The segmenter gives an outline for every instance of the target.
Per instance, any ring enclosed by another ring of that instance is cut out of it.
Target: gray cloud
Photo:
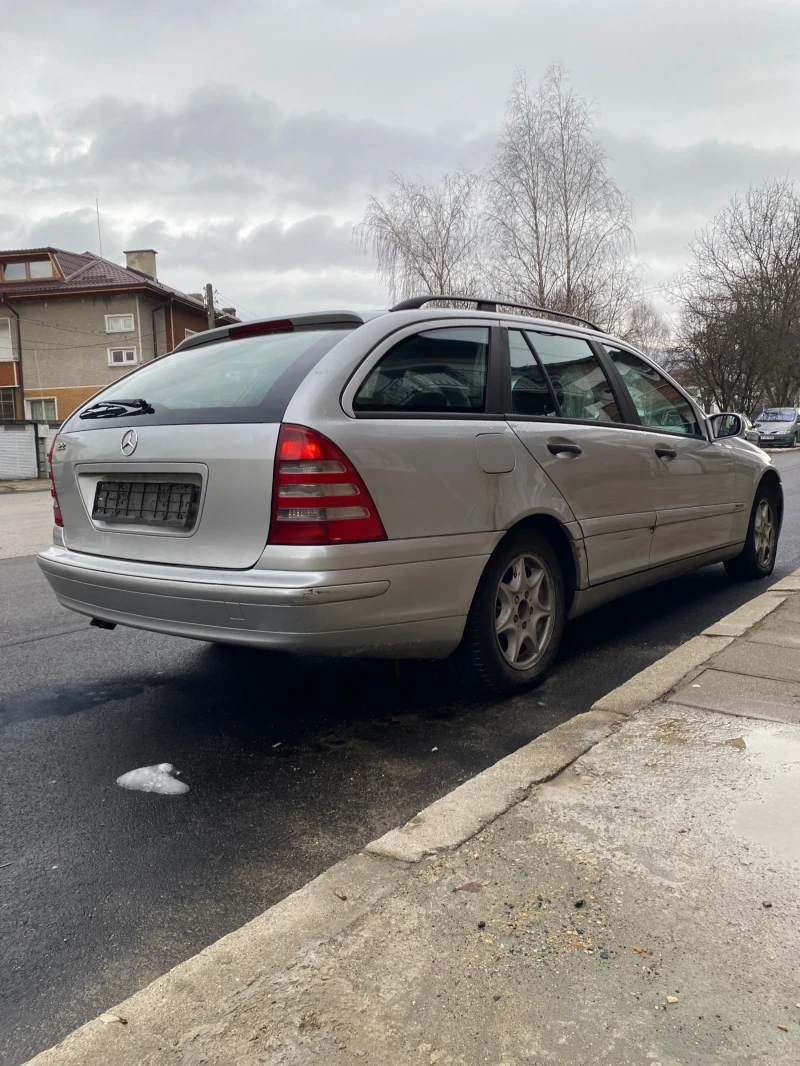
[[[490,150],[491,138],[467,136],[455,123],[445,125],[440,132],[430,133],[319,111],[295,115],[283,113],[275,103],[255,94],[244,95],[232,87],[211,85],[193,92],[182,104],[169,107],[105,96],[83,106],[54,108],[46,114],[11,115],[0,123],[0,189],[28,188],[31,195],[51,196],[54,189],[92,184],[125,194],[127,203],[153,203],[177,193],[182,202],[219,196],[224,204],[256,196],[268,196],[273,202],[320,206],[381,186],[389,170],[432,174],[461,165],[482,165]]]
[[[116,259],[133,243],[158,247],[160,272],[166,281],[191,291],[210,278],[227,295],[266,313],[323,302],[371,306],[384,301],[368,260],[353,249],[350,234],[368,192],[380,191],[390,170],[431,179],[459,165],[482,168],[490,156],[514,67],[526,67],[535,80],[549,61],[564,60],[579,93],[599,100],[612,174],[637,202],[639,251],[651,286],[663,281],[685,261],[688,240],[736,189],[777,174],[799,175],[800,153],[795,104],[800,82],[795,56],[800,35],[800,6],[780,0],[675,0],[666,5],[630,0],[504,0],[433,4],[426,0],[228,0],[221,7],[206,0],[31,0],[3,7],[5,108],[0,116],[0,247],[52,244],[96,251],[95,196],[103,208],[104,252]]]
[[[290,224],[275,219],[247,230],[235,221],[210,223],[187,232],[176,232],[162,219],[129,229],[112,219],[103,219],[103,252],[107,258],[124,263],[123,249],[133,246],[157,249],[159,276],[168,283],[187,291],[198,291],[209,280],[222,292],[222,301],[247,309],[247,314],[270,314],[291,307],[301,311],[325,303],[338,306],[375,307],[384,305],[387,297],[376,280],[371,262],[352,246],[352,222],[339,223],[327,215],[314,215]],[[30,248],[50,245],[78,251],[98,251],[96,217],[93,210],[81,209],[28,222],[14,215],[0,215],[0,248]]]
[[[709,215],[738,189],[760,183],[766,177],[785,174],[800,175],[800,147],[762,148],[749,144],[708,138],[683,146],[660,145],[651,138],[641,135],[623,136],[604,129],[602,137],[609,156],[610,168],[616,179],[634,198],[640,211],[659,209],[666,212],[691,211]]]

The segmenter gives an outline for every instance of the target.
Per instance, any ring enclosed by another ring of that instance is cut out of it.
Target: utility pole
[[[209,283],[205,285],[206,299],[206,304],[208,320],[208,329],[215,329],[215,323],[214,296],[213,285]]]

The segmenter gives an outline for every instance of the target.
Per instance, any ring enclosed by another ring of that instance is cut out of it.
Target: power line
[[[219,296],[220,300],[231,306],[235,306],[255,318],[263,317],[263,312],[255,312],[246,307],[239,301],[224,295],[217,288],[216,293]]]
[[[83,329],[76,327],[72,327],[42,320],[38,320],[26,317],[21,322],[45,326],[50,328],[87,335],[107,336],[110,335],[107,331],[103,331],[91,329]]]

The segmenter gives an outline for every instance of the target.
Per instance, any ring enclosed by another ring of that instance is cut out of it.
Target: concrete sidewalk
[[[0,495],[0,559],[31,555],[48,548],[52,544],[53,530],[53,512],[52,501],[49,491],[21,491]]]
[[[211,1066],[370,1064],[637,1066],[795,1064],[800,1055],[800,576],[789,577],[599,702],[596,708],[535,740],[296,893],[33,1060],[37,1066]]]

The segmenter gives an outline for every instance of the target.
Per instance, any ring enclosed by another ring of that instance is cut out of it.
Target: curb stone
[[[780,586],[776,585],[767,592],[751,600],[716,623],[703,631],[703,635],[708,636],[738,637],[743,635],[757,623],[761,621],[786,600],[788,594],[775,591]]]
[[[536,785],[550,779],[615,731],[629,717],[672,690],[683,679],[778,607],[787,598],[776,593],[800,590],[800,570],[690,640],[596,702],[590,710],[548,731],[430,805],[404,825],[367,844],[363,852],[340,862],[251,921],[204,949],[107,1012],[72,1032],[62,1042],[32,1058],[25,1066],[132,1066],[163,1061],[163,1053],[175,1047],[180,1036],[207,1024],[215,1017],[234,1014],[251,986],[264,979],[265,971],[291,970],[302,953],[343,933],[358,922],[380,900],[399,889],[407,880],[413,864],[441,851],[457,848],[531,793]],[[125,1018],[126,1024],[110,1023],[107,1017]]]
[[[70,1033],[64,1040],[30,1060],[30,1066],[132,1066],[158,1061],[187,1033],[205,1025],[220,1014],[232,1014],[265,971],[272,973],[290,970],[304,951],[326,942],[350,928],[408,877],[407,871],[392,863],[356,854],[329,868],[321,875],[230,934],[226,935],[105,1013],[125,1022],[111,1022],[99,1016]]]
[[[41,479],[32,479],[29,481],[0,481],[0,495],[5,494],[15,494],[31,492],[40,492],[49,491],[50,487],[49,481],[45,478]]]
[[[800,591],[800,571],[796,571],[771,587],[768,591],[749,601],[703,631],[699,636],[692,638],[596,702],[590,710],[631,715],[667,694],[685,677],[730,645],[735,637],[742,636],[784,602],[789,592],[795,590],[794,586],[784,582],[796,582],[796,590]]]
[[[673,689],[684,676],[730,645],[734,641],[734,636],[707,636],[702,634],[691,639],[597,701],[591,711],[604,711],[629,716],[644,708]]]
[[[576,716],[544,734],[488,768],[432,804],[403,826],[392,830],[364,847],[365,853],[414,863],[429,855],[458,847],[527,796],[534,785],[550,779],[615,730],[624,719],[622,715],[593,710]]]

